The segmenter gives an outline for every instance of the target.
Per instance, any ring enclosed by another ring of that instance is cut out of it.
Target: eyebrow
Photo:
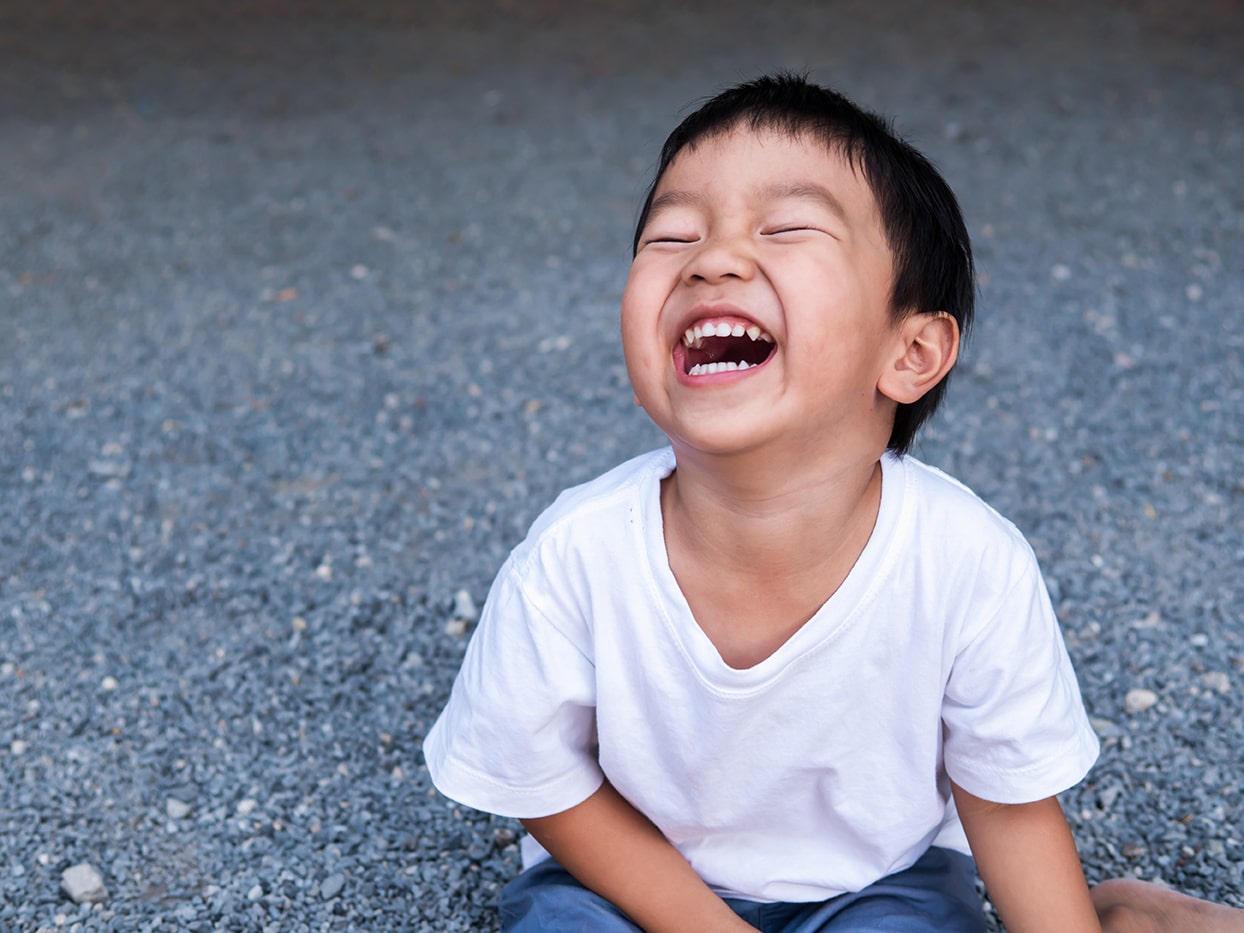
[[[677,207],[701,207],[706,200],[701,196],[691,192],[675,190],[667,192],[654,199],[649,208],[645,224],[649,222],[660,213],[666,210]]]
[[[847,217],[847,212],[841,201],[828,189],[819,184],[805,181],[773,184],[757,191],[760,199],[765,201],[780,200],[811,200],[819,203],[844,221]]]
[[[758,201],[809,200],[817,202],[843,220],[847,219],[847,212],[841,201],[822,185],[807,181],[779,183],[756,189],[754,194]],[[706,199],[698,193],[676,190],[667,192],[654,199],[649,209],[646,222],[650,222],[661,212],[678,207],[702,208]]]

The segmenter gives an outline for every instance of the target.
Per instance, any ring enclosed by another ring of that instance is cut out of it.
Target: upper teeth
[[[702,340],[707,337],[741,337],[746,336],[753,341],[760,340],[770,343],[774,342],[774,338],[755,324],[746,327],[743,323],[708,322],[693,326],[685,331],[683,339],[684,345],[688,347],[698,347],[702,345]]]

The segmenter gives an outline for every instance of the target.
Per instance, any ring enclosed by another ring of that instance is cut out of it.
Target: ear
[[[938,384],[957,362],[960,335],[958,323],[950,314],[941,311],[930,313],[912,313],[896,326],[897,353],[887,365],[878,381],[878,391],[899,404],[909,404],[916,401]]]

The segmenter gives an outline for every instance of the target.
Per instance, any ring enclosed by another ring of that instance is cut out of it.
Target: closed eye
[[[793,233],[800,233],[807,232],[822,233],[826,232],[817,227],[809,225],[789,225],[762,231],[763,235],[769,236]]]
[[[698,237],[691,234],[662,234],[645,238],[640,245],[641,247],[654,244],[689,244],[697,241]]]

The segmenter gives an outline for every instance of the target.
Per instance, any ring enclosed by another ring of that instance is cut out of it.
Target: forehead
[[[870,217],[876,215],[876,203],[869,183],[857,166],[848,158],[843,148],[810,132],[788,132],[781,129],[738,125],[689,143],[676,155],[655,185],[652,211],[679,203],[711,202],[721,198],[746,198],[753,200],[801,197],[829,197],[841,207]]]

